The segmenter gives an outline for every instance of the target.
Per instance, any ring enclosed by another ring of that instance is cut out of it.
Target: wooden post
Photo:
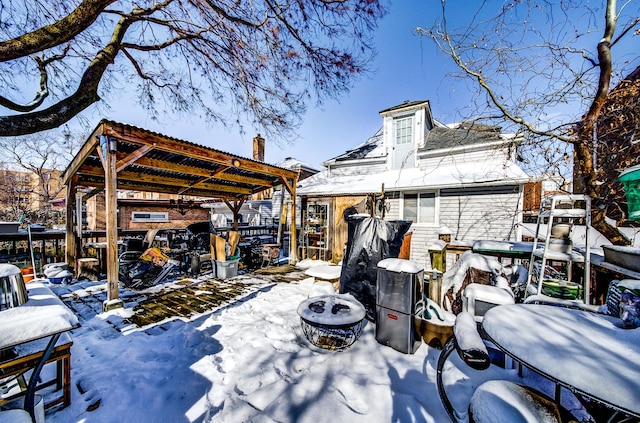
[[[289,254],[290,260],[289,259],[290,264],[294,264],[298,262],[297,255],[297,239],[296,216],[296,186],[297,182],[294,182],[292,191],[291,196],[291,213],[290,236],[290,250]]]
[[[72,178],[67,186],[66,199],[66,217],[65,250],[65,261],[68,265],[70,269],[75,269],[76,263],[75,259],[76,257],[76,239],[74,233],[73,219],[72,218],[74,211],[72,199],[76,195],[74,195],[76,188],[76,178]],[[56,255],[57,253],[57,243],[56,245]]]
[[[119,299],[118,286],[118,260],[117,229],[117,201],[116,140],[103,135],[101,136],[100,145],[105,161],[105,194],[106,234],[106,261],[107,283],[107,299],[103,304],[103,310],[106,311],[123,306],[123,302]]]
[[[285,188],[283,184],[281,191],[280,205],[280,218],[278,223],[278,227],[277,238],[276,243],[282,245],[283,239],[284,227],[286,223],[286,218],[287,216],[284,207],[285,207],[285,203],[284,199],[285,195]]]
[[[75,197],[75,204],[76,226],[76,232],[81,240],[82,238],[83,225],[82,218],[82,211],[83,207],[82,206],[84,193],[76,190]]]
[[[380,198],[381,204],[381,209],[382,207],[381,214],[381,219],[384,220],[385,218],[386,213],[385,202],[385,190],[384,183],[382,183],[381,190],[381,200]]]
[[[239,212],[243,204],[246,199],[246,197],[245,197],[241,199],[240,200],[236,199],[233,200],[233,204],[227,199],[223,200],[232,212],[234,217],[233,227],[235,231],[238,231],[238,220]]]

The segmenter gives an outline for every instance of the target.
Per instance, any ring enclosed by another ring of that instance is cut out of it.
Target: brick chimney
[[[265,140],[258,134],[257,136],[253,138],[253,159],[257,161],[264,162],[264,156]]]

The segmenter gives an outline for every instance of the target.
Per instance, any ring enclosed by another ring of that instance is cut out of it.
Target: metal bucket
[[[0,264],[0,311],[21,305],[27,301],[28,297],[26,286],[21,271],[17,266],[9,264]]]

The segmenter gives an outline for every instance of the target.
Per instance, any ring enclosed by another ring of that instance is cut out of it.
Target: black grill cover
[[[376,314],[376,297],[377,265],[382,259],[398,257],[404,236],[411,225],[412,221],[386,221],[379,218],[362,215],[352,215],[347,218],[348,226],[348,236],[345,254],[343,261],[340,282],[340,293],[351,293],[356,299],[362,303],[366,310],[366,318],[374,323]]]

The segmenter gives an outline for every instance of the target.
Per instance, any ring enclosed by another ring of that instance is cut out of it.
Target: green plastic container
[[[574,300],[581,297],[582,293],[582,287],[578,284],[573,282],[548,279],[543,280],[541,293],[550,297],[568,300]]]
[[[640,165],[636,165],[625,170],[619,175],[618,180],[624,185],[628,206],[628,218],[631,220],[640,220]]]

